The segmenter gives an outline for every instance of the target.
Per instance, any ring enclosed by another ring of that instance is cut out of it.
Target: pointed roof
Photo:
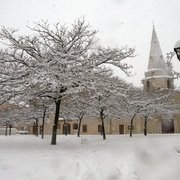
[[[151,43],[149,57],[148,67],[148,71],[154,71],[156,70],[161,71],[160,74],[158,73],[160,75],[167,75],[165,76],[169,75],[168,72],[168,70],[166,64],[164,60],[160,46],[157,36],[154,26],[153,24],[153,27]]]

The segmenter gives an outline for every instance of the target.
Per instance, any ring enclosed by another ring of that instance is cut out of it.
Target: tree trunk
[[[130,127],[130,137],[132,137],[133,125],[133,121],[136,115],[142,107],[139,107],[135,113],[134,114],[131,120]]]
[[[38,138],[38,132],[39,134],[38,129],[38,119],[36,119],[36,135]]]
[[[46,111],[47,107],[45,107],[43,114],[42,128],[41,134],[42,132],[41,137],[43,140],[44,136],[44,127],[45,121]]]
[[[130,128],[130,137],[132,137],[133,125],[133,120],[134,118],[131,119]]]
[[[9,135],[11,135],[11,131],[12,125],[9,125]]]
[[[132,118],[130,124],[130,137],[132,137],[133,125],[133,121],[136,115],[136,113],[135,113]]]
[[[100,115],[100,116],[102,123],[102,128],[103,140],[107,139],[106,138],[105,129],[104,125],[104,121],[103,110],[101,110]]]
[[[82,120],[84,115],[84,113],[82,113],[82,114],[79,118],[78,131],[78,132],[77,136],[80,137],[80,133]]]
[[[147,136],[147,117],[145,115],[144,119],[145,117],[144,122],[144,135]]]
[[[5,132],[5,136],[7,136],[8,132],[8,124],[6,124]]]
[[[58,124],[60,109],[61,99],[57,100],[55,103],[56,107],[55,112],[54,125],[53,124],[52,134],[51,145],[56,145],[57,128]]]
[[[63,133],[66,137],[67,135],[67,123],[65,119],[64,120],[63,129]]]

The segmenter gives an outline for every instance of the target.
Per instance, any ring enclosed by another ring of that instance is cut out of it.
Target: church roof
[[[154,76],[155,74],[160,76],[169,76],[168,69],[164,60],[160,46],[157,36],[154,26],[153,27],[152,36],[150,50],[149,56],[148,69],[147,73],[148,77],[151,73],[149,73],[153,71]],[[158,70],[158,73],[157,74],[154,72],[157,72]]]

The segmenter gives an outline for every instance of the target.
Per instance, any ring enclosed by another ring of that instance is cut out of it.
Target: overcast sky
[[[115,73],[128,81],[133,83],[138,86],[142,86],[141,81],[144,77],[144,73],[147,69],[153,22],[154,22],[155,27],[164,57],[166,57],[166,53],[172,51],[176,41],[180,39],[180,0],[105,0],[0,0],[0,26],[5,26],[18,28],[21,32],[27,32],[27,25],[31,25],[35,22],[42,20],[48,20],[53,23],[60,22],[70,24],[76,19],[82,16],[90,23],[93,28],[99,31],[97,36],[100,40],[100,43],[105,46],[116,47],[120,47],[127,44],[130,47],[135,47],[136,51],[137,57],[127,61],[135,67],[131,70],[135,75],[129,79],[116,68]],[[180,63],[174,56],[173,60],[173,64],[176,68],[176,70],[180,72]],[[175,84],[180,87],[180,79]]]

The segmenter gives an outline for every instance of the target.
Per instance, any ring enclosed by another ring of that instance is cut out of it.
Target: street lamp
[[[175,54],[176,52],[177,57],[179,60],[180,62],[180,40],[178,40],[175,45],[174,48]]]

